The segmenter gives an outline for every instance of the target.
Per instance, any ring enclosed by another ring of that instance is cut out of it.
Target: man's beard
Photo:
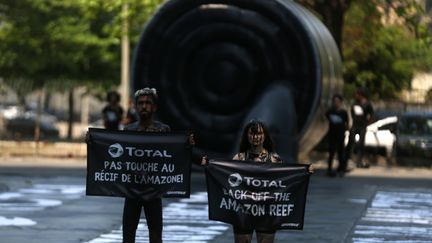
[[[141,120],[145,120],[149,119],[153,116],[153,112],[148,112],[144,113],[139,113],[140,118]]]

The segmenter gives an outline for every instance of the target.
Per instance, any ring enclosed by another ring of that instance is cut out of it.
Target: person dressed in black
[[[102,112],[102,116],[104,123],[104,127],[109,130],[119,130],[121,121],[122,121],[123,111],[122,107],[120,105],[120,94],[115,91],[111,91],[107,93],[106,101],[109,103],[103,108]]]
[[[278,154],[274,152],[273,142],[265,125],[261,121],[253,120],[247,124],[244,129],[241,138],[239,152],[233,158],[233,160],[249,161],[253,161],[267,163],[281,163],[282,161]],[[254,229],[244,229],[233,225],[235,243],[251,243],[253,232],[256,231],[257,239],[257,243],[273,243],[274,241],[276,230],[265,231]]]
[[[133,123],[139,120],[139,116],[135,106],[135,104],[133,100],[130,100],[129,102],[129,106],[126,113],[126,118],[124,123],[127,124]]]
[[[123,214],[123,243],[135,243],[136,232],[140,217],[142,208],[143,208],[147,222],[149,233],[149,239],[150,243],[162,243],[162,229],[163,225],[162,216],[162,202],[161,198],[154,199],[145,201],[137,199],[126,198],[125,200]],[[157,109],[157,100],[158,98],[156,90],[157,89],[145,88],[135,92],[135,102],[137,111],[139,116],[139,120],[124,127],[124,130],[129,130],[147,132],[169,132],[171,127],[161,122],[154,120],[153,116]]]
[[[329,121],[328,142],[329,140],[328,149],[328,163],[327,176],[334,176],[337,174],[332,170],[332,166],[334,155],[337,150],[339,165],[337,171],[341,176],[345,171],[346,167],[344,157],[344,143],[345,131],[348,127],[348,115],[346,110],[342,106],[343,99],[341,95],[335,94],[332,99],[332,106],[326,113],[326,117]]]
[[[280,157],[274,150],[274,146],[273,141],[268,130],[263,122],[253,119],[244,128],[241,137],[238,153],[234,155],[233,160],[248,161],[253,161],[261,163],[282,163],[282,159]],[[233,225],[234,237],[234,243],[251,243],[253,233],[255,230],[258,243],[272,243],[274,242],[276,230],[263,230],[251,228],[244,228]],[[208,158],[204,156],[201,163],[203,165],[208,165]],[[311,165],[309,168],[309,173],[313,173],[314,169]]]
[[[359,168],[368,168],[370,164],[363,162],[364,149],[366,130],[372,119],[374,112],[373,108],[367,97],[367,94],[364,88],[358,88],[355,94],[355,99],[350,111],[352,119],[352,125],[349,134],[349,140],[347,146],[345,150],[345,165],[350,158],[356,135],[357,133],[359,136],[359,140],[357,143],[357,155],[356,166]]]

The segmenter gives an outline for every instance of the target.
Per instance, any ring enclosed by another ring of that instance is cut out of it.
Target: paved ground
[[[427,168],[403,168],[378,166],[367,169],[357,169],[343,178],[329,178],[324,176],[323,163],[319,161],[314,164],[317,170],[311,179],[305,217],[305,226],[303,231],[278,231],[276,242],[432,242],[432,170]],[[10,243],[21,242],[31,243],[36,242],[50,243],[67,242],[121,242],[121,226],[122,198],[85,197],[85,159],[28,158],[0,158],[0,242]],[[204,176],[199,168],[195,168],[192,178],[192,195],[190,199],[175,200],[169,199],[164,200],[164,242],[206,243],[211,242],[233,242],[231,229],[228,225],[208,220],[207,211],[207,201]],[[140,223],[137,242],[147,242],[145,220]]]

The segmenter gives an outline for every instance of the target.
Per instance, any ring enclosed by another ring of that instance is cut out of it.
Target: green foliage
[[[405,8],[401,9],[399,4],[395,11],[399,14],[401,19],[411,23],[411,28],[401,25],[383,25],[382,20],[382,12],[378,7],[381,2],[367,1],[355,1],[346,15],[345,24],[343,49],[344,63],[344,77],[347,90],[351,90],[356,86],[363,86],[368,88],[375,99],[380,98],[394,98],[401,90],[409,88],[415,71],[430,71],[432,66],[431,58],[432,50],[429,42],[429,37],[425,35],[419,35],[420,32],[413,33],[412,29],[422,30],[420,21],[414,24],[411,7],[415,6],[419,7],[409,0],[400,2],[409,4],[410,9]]]
[[[103,7],[106,11],[110,11],[116,13],[110,25],[106,25],[106,31],[113,36],[120,37],[122,33],[122,28],[121,28],[123,20],[127,19],[129,26],[129,34],[131,42],[131,46],[135,46],[135,45],[139,40],[140,35],[143,30],[145,24],[163,2],[163,0],[125,0],[121,1],[115,0],[94,0],[94,2],[98,2],[103,5]],[[122,3],[127,1],[128,5],[128,12],[126,13],[122,12]],[[86,0],[82,0],[83,2],[87,2]]]
[[[137,41],[143,25],[162,0],[127,0],[130,11],[125,15],[122,11],[122,1],[109,0],[0,0],[0,75],[6,83],[18,89],[22,87],[14,85],[18,80],[28,83],[27,87],[36,88],[44,86],[67,89],[77,85],[84,85],[108,88],[119,82],[120,70],[120,48],[122,24],[125,18],[129,20],[129,33],[132,47]],[[64,85],[54,84],[60,82]]]
[[[353,85],[366,87],[382,98],[392,97],[399,91],[403,89],[409,88],[415,70],[421,69],[424,64],[419,58],[422,54],[418,41],[412,38],[400,28],[394,27],[382,28],[365,43],[359,43],[358,46],[365,46],[365,51],[358,49],[354,50],[349,46],[345,48],[345,82]]]
[[[119,83],[120,61],[120,46],[123,20],[128,20],[131,47],[135,46],[145,23],[163,0],[0,0],[0,75],[8,85],[24,93],[42,87],[67,90],[77,85],[89,85],[94,90],[106,90]],[[343,35],[341,47],[344,59],[344,75],[346,90],[354,90],[354,86],[366,86],[373,93],[382,98],[393,97],[401,90],[410,86],[411,78],[416,70],[430,71],[432,66],[431,36],[426,25],[420,20],[424,12],[415,0],[403,0],[399,1],[381,0],[362,1],[357,0],[332,1],[330,5],[324,0],[297,0],[315,11],[326,24],[333,23],[330,29],[337,30],[343,27]],[[383,10],[392,10],[403,20],[403,24],[388,26],[382,25]],[[345,17],[343,22],[332,21],[331,12]],[[122,12],[122,7],[125,2],[129,7],[128,13]],[[333,32],[338,36],[338,31]]]
[[[42,1],[19,0],[21,1],[6,1],[5,10],[2,14],[4,18],[4,25],[0,32],[0,52],[5,54],[0,60],[0,73],[7,83],[13,83],[19,79],[26,80],[30,83],[34,83],[37,88],[50,81],[71,80],[77,81],[92,80],[113,80],[112,76],[116,75],[115,66],[119,55],[109,50],[115,45],[115,40],[106,36],[97,28],[92,28],[91,21],[83,12],[83,6],[78,5],[76,1]]]
[[[393,98],[403,89],[409,88],[414,72],[419,71],[431,72],[432,68],[432,43],[430,29],[424,18],[425,11],[417,0],[401,0],[397,1],[387,0],[372,0],[368,1],[356,0],[327,1],[319,0],[294,0],[307,7],[319,16],[330,30],[342,53],[344,69],[345,91],[347,95],[352,94],[357,86],[365,86],[375,98]],[[382,24],[386,20],[396,20],[394,24]],[[336,21],[340,15],[344,16],[343,21]],[[342,34],[334,30],[344,29]]]

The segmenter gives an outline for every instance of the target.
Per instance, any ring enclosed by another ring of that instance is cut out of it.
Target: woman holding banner
[[[282,161],[278,154],[274,152],[273,142],[266,127],[262,122],[255,120],[251,120],[244,128],[241,138],[239,152],[234,156],[233,160],[241,160],[254,161],[268,163],[280,163]],[[235,241],[235,243],[247,243],[251,242],[254,229],[245,229],[233,226]],[[275,230],[267,231],[256,230],[257,240],[258,243],[270,243],[274,242],[275,234]]]
[[[233,158],[233,160],[248,161],[252,161],[266,163],[281,163],[282,161],[279,155],[274,150],[273,141],[266,127],[262,121],[252,120],[244,127],[242,134],[238,153]],[[276,230],[264,230],[243,228],[233,225],[235,243],[251,243],[253,232],[256,231],[258,243],[273,243],[274,241]],[[207,165],[208,161],[207,157],[203,157],[202,164]],[[309,172],[312,173],[313,169],[309,166]]]

